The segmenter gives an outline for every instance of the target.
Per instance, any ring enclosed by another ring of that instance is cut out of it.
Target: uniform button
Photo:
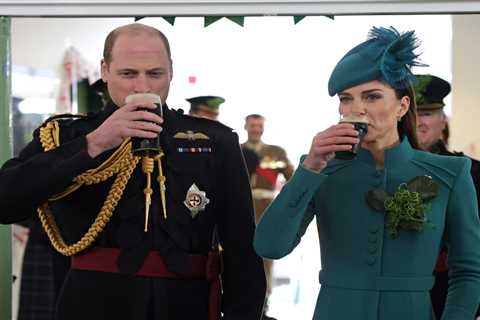
[[[368,257],[366,260],[366,264],[370,266],[373,266],[376,262],[376,257],[372,256]]]
[[[368,242],[374,244],[372,243],[377,243],[378,239],[376,235],[369,235],[368,240]]]
[[[375,254],[377,251],[377,245],[375,244],[373,244],[368,247],[368,252],[371,254]]]

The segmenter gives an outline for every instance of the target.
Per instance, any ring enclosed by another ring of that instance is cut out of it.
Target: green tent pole
[[[12,156],[12,125],[10,116],[11,104],[11,56],[10,33],[11,19],[8,17],[0,17],[0,63],[1,67],[0,86],[0,165]],[[11,226],[0,225],[0,319],[12,319],[12,268],[11,257],[12,253],[11,230]]]

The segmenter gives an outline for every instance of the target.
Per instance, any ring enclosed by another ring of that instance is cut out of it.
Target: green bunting
[[[292,17],[294,18],[294,23],[295,25],[305,18],[305,16],[296,16]]]
[[[162,18],[168,22],[169,24],[173,26],[175,21],[175,18],[177,17],[173,16],[163,16]]]
[[[223,18],[222,16],[206,16],[204,19],[204,27],[207,27],[217,21]],[[244,25],[244,16],[227,16],[226,18],[230,20],[243,27]]]
[[[205,16],[204,19],[204,27],[208,27],[210,25],[223,18],[226,18],[242,27],[244,26],[244,22],[245,16]],[[169,24],[173,26],[175,22],[176,17],[174,16],[163,16],[162,18],[168,22]],[[301,21],[307,16],[293,16],[293,20],[295,25]],[[146,17],[142,16],[137,16],[139,17],[134,17],[134,21],[136,22]],[[333,20],[335,16],[324,16]]]

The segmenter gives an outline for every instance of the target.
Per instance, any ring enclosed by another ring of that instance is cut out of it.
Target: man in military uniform
[[[265,118],[258,114],[251,114],[246,117],[244,127],[247,132],[248,138],[246,142],[242,144],[242,148],[254,151],[258,156],[259,160],[259,164],[256,168],[255,172],[251,177],[251,184],[254,201],[255,215],[257,224],[268,205],[274,200],[277,184],[277,179],[280,173],[288,180],[292,176],[293,168],[284,149],[278,146],[266,144],[261,140],[264,130]],[[265,307],[262,319],[266,320],[275,319],[265,314],[268,307],[268,299],[271,293],[272,287],[272,260],[264,259],[264,264],[267,281],[267,291]]]
[[[265,278],[261,259],[254,253],[252,242],[255,224],[248,178],[236,134],[229,128],[219,123],[185,115],[171,109],[165,104],[172,76],[172,63],[168,41],[158,29],[135,23],[116,28],[107,36],[101,68],[102,78],[106,83],[110,99],[101,112],[77,119],[65,117],[52,117],[34,133],[34,138],[18,156],[7,161],[0,170],[0,223],[7,224],[23,220],[38,211],[42,223],[54,247],[63,254],[71,257],[71,268],[65,280],[55,316],[60,320],[109,319],[136,320],[158,319],[179,320],[191,319],[258,320],[261,315],[265,292]],[[144,94],[135,100],[126,99],[133,94]]]
[[[190,104],[189,115],[196,117],[200,117],[209,119],[214,121],[218,121],[219,112],[219,108],[220,104],[224,103],[225,99],[221,97],[217,96],[199,96],[186,99]],[[245,160],[246,167],[250,177],[255,171],[259,161],[258,156],[256,152],[242,146],[241,150]]]
[[[225,102],[224,98],[217,96],[199,96],[186,99],[190,104],[190,108],[189,113],[190,115],[198,117],[202,117],[213,120],[217,120],[218,118],[220,105]]]
[[[445,133],[447,126],[447,119],[443,109],[445,105],[443,99],[451,92],[451,86],[447,81],[433,75],[417,75],[417,82],[414,87],[415,91],[417,106],[417,136],[421,147],[425,150],[434,153],[451,156],[466,156],[460,152],[451,152],[447,149]],[[437,261],[435,272],[435,276],[436,280],[431,292],[432,303],[437,319],[441,318],[445,304],[448,286],[448,265],[446,247],[441,252]],[[475,186],[478,195],[480,195],[480,162],[471,158],[472,164],[471,173]],[[476,316],[480,315],[479,311]],[[476,198],[480,201],[480,197]]]

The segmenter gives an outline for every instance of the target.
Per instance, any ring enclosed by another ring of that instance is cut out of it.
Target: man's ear
[[[108,69],[108,64],[102,58],[101,63],[101,69],[100,67],[101,73],[101,77],[103,81],[103,82],[107,82],[107,78],[109,70]]]
[[[169,80],[172,81],[173,77],[173,60],[170,64],[170,71]]]

